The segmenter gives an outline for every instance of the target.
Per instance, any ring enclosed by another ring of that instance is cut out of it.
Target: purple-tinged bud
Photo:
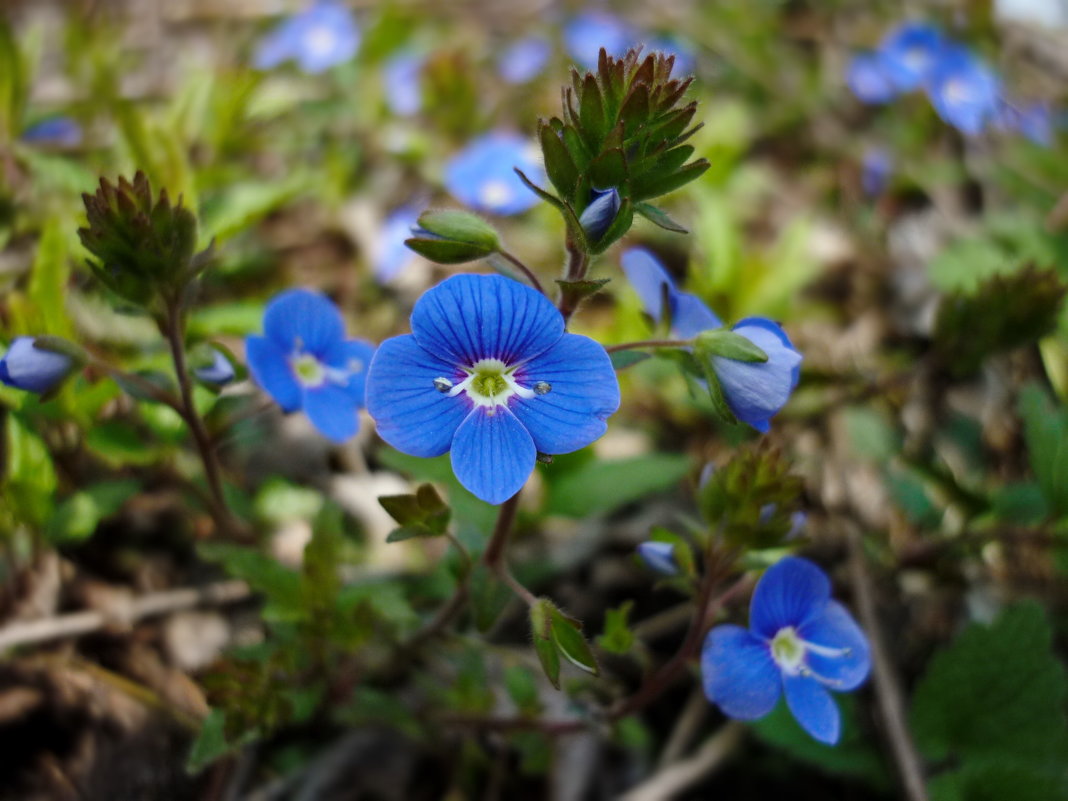
[[[621,199],[618,191],[614,187],[607,190],[592,189],[593,199],[580,216],[579,221],[588,239],[594,242],[600,239],[614,220],[619,211],[621,204]]]
[[[22,336],[15,339],[0,362],[0,379],[3,383],[21,390],[44,394],[58,387],[78,365],[76,359],[72,355],[49,348],[40,347],[36,337]]]
[[[222,352],[214,348],[208,348],[210,353],[205,354],[204,364],[194,367],[193,372],[194,377],[205,383],[220,387],[225,385],[234,380],[236,372],[232,363]]]
[[[640,544],[637,548],[638,554],[649,568],[655,572],[669,576],[675,576],[679,574],[680,570],[675,558],[675,544],[659,541],[647,541]]]

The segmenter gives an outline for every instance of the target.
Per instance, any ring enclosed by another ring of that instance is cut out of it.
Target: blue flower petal
[[[471,404],[464,396],[450,397],[434,388],[434,379],[441,377],[458,384],[466,375],[456,367],[423,349],[412,334],[386,339],[380,346],[371,361],[366,380],[366,397],[367,409],[376,422],[379,435],[388,443],[402,452],[419,457],[439,456],[449,450],[456,430],[471,410]]]
[[[551,43],[543,37],[532,35],[516,41],[507,47],[501,54],[498,60],[498,69],[501,76],[507,83],[518,84],[527,83],[541,73],[548,61],[551,54]]]
[[[598,62],[599,50],[603,47],[610,56],[622,57],[628,48],[637,43],[637,35],[631,27],[618,17],[602,12],[587,12],[578,15],[566,24],[563,35],[565,46],[569,54],[582,66],[589,69],[595,68]]]
[[[532,473],[536,460],[535,444],[524,425],[505,407],[492,408],[476,407],[457,429],[452,445],[451,460],[455,475],[462,485],[479,498],[491,504],[503,503],[519,491]]]
[[[673,300],[677,292],[673,279],[654,255],[644,248],[631,248],[623,252],[621,259],[621,265],[628,280],[637,293],[642,302],[645,312],[658,322],[663,318],[665,287],[670,311],[675,305]]]
[[[0,381],[10,386],[26,391],[44,393],[51,389],[66,377],[74,365],[70,356],[57,352],[36,347],[36,338],[29,336],[19,336],[12,341],[6,353],[0,361]]]
[[[830,745],[836,744],[840,736],[840,714],[838,708],[829,692],[816,679],[799,675],[783,675],[783,681],[788,707],[801,726],[813,737],[820,742]]]
[[[848,649],[848,654],[830,655],[807,652],[807,665],[817,675],[832,682],[831,689],[843,691],[852,690],[864,682],[871,668],[870,649],[866,636],[843,606],[835,601],[830,601],[823,614],[804,623],[798,630],[801,639],[808,643],[830,649]]]
[[[301,404],[301,390],[293,375],[288,362],[287,352],[283,350],[269,338],[260,336],[249,336],[246,340],[246,360],[253,379],[259,386],[269,393],[284,411],[291,412],[299,408]]]
[[[422,54],[409,51],[403,51],[389,59],[384,66],[382,75],[386,102],[391,111],[398,116],[410,116],[419,112],[422,107],[422,72],[426,59]]]
[[[989,67],[965,48],[957,46],[945,49],[928,78],[927,93],[931,104],[944,120],[969,136],[979,135],[988,122],[996,120],[1000,99],[1000,81]]]
[[[878,50],[885,70],[897,89],[904,92],[918,88],[927,80],[938,61],[947,42],[939,30],[928,24],[916,22],[906,22],[899,26],[885,37]]]
[[[303,409],[315,427],[327,438],[338,443],[342,443],[352,438],[358,432],[359,422],[356,403],[347,388],[326,382],[316,388],[305,388],[303,396]]]
[[[898,91],[892,79],[882,53],[860,53],[854,57],[847,68],[846,81],[852,92],[860,101],[870,104],[882,104],[891,101],[898,95]]]
[[[346,340],[335,344],[324,354],[323,363],[347,376],[347,381],[339,386],[346,390],[352,400],[360,407],[364,406],[366,377],[369,366],[375,352],[375,347],[371,343],[361,340]]]
[[[603,346],[584,336],[567,333],[545,352],[525,363],[514,375],[521,386],[531,387],[538,381],[547,382],[551,388],[547,393],[529,398],[512,397],[510,409],[527,428],[540,452],[550,454],[569,453],[584,447],[603,435],[607,427],[605,420],[618,409],[620,402],[619,384],[610,359]]]
[[[830,582],[822,570],[810,561],[797,557],[785,557],[765,572],[758,583],[753,595],[750,611],[750,626],[755,633],[768,640],[772,639],[780,629],[787,627],[797,628],[824,613],[830,598]]]
[[[269,303],[264,316],[264,332],[285,355],[299,350],[321,357],[338,341],[344,339],[344,324],[338,308],[323,294],[305,289],[291,289],[276,295]]]
[[[590,241],[595,242],[599,240],[615,219],[621,206],[621,200],[618,190],[613,187],[606,190],[592,190],[593,198],[579,218],[579,222]]]
[[[384,222],[374,245],[372,264],[375,276],[380,283],[388,283],[413,261],[415,254],[403,243],[412,236],[412,227],[416,225],[420,214],[416,208],[402,207],[388,216]]]
[[[701,668],[703,687],[708,699],[719,706],[727,716],[744,720],[753,720],[768,714],[774,707],[781,693],[781,675],[772,658],[767,644],[743,628],[732,625],[722,625],[711,629],[702,647]]]
[[[562,338],[564,327],[563,318],[548,298],[529,287],[502,276],[456,275],[426,292],[416,303],[411,316],[412,333],[424,349],[458,366],[470,366],[481,359],[497,358],[509,365],[534,358]]]
[[[678,292],[674,298],[672,328],[674,335],[681,339],[691,339],[704,331],[722,327],[723,323],[700,298],[690,293]]]
[[[83,131],[81,125],[71,117],[65,116],[55,116],[38,122],[25,130],[22,135],[23,141],[39,144],[66,147],[77,147],[83,140]]]
[[[658,541],[646,541],[638,545],[637,552],[648,567],[655,572],[665,575],[674,576],[679,574],[679,567],[674,558],[675,545],[671,543]]]
[[[544,169],[539,159],[539,152],[533,143],[517,134],[506,132],[492,132],[475,139],[451,158],[444,168],[444,183],[449,192],[466,205],[478,211],[506,215],[517,214],[534,206],[540,200],[519,178],[513,168],[518,167],[535,183],[544,183]]]
[[[194,369],[193,374],[199,380],[212,385],[222,386],[232,381],[235,377],[235,370],[229,359],[217,349],[213,349],[211,364]]]
[[[744,336],[766,352],[768,362],[744,362],[723,357],[713,357],[713,367],[719,380],[727,403],[738,419],[762,430],[767,430],[767,421],[784,406],[798,381],[801,357],[793,347],[782,328],[772,321],[761,318],[748,318],[733,326],[732,331]]]

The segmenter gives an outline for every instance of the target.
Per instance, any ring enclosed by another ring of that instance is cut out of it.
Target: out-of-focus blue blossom
[[[770,430],[770,420],[786,403],[798,383],[802,358],[789,339],[782,327],[773,321],[758,316],[741,320],[730,329],[734,332],[746,338],[763,350],[768,357],[767,362],[745,362],[718,356],[712,358],[713,368],[719,381],[727,404],[737,418],[762,432]]]
[[[642,248],[630,248],[621,255],[621,264],[629,281],[639,295],[645,311],[658,323],[662,320],[665,310],[670,316],[672,332],[681,339],[689,339],[706,330],[722,327],[722,321],[696,296],[690,293],[679,291],[670,275],[651,252]],[[668,305],[666,311],[664,307],[665,299]]]
[[[233,364],[220,350],[212,348],[212,362],[208,365],[195,368],[192,373],[200,381],[218,386],[223,386],[234,380],[236,374]]]
[[[880,147],[870,147],[865,150],[862,156],[861,167],[861,184],[864,194],[869,197],[873,197],[882,193],[894,168],[894,160],[892,155],[887,149]]]
[[[350,10],[340,3],[329,0],[319,0],[303,11],[286,19],[261,41],[253,62],[258,69],[272,69],[289,60],[295,60],[303,72],[317,74],[353,58],[359,47],[361,37],[359,28]]]
[[[600,11],[590,11],[578,15],[569,21],[564,28],[563,35],[565,47],[572,58],[580,65],[588,69],[594,69],[598,63],[599,50],[603,47],[610,56],[622,57],[628,49],[637,43],[638,37],[634,29],[621,19],[609,13]]]
[[[606,419],[618,409],[620,398],[618,382],[608,354],[600,344],[584,336],[565,332],[563,316],[543,294],[503,276],[456,275],[427,291],[416,303],[411,316],[412,333],[383,341],[371,364],[367,382],[367,407],[385,441],[402,452],[421,457],[433,457],[449,452],[456,477],[471,493],[492,504],[500,504],[518,492],[533,471],[538,453],[559,454],[575,451],[598,439],[606,430]]]
[[[552,51],[551,43],[543,36],[531,35],[520,39],[507,46],[500,55],[497,64],[499,73],[504,81],[513,84],[525,84],[541,74],[548,62]]]
[[[475,139],[449,160],[445,167],[444,178],[446,187],[457,199],[475,210],[504,215],[514,214],[527,210],[538,202],[538,198],[516,175],[513,168],[518,167],[537,184],[544,181],[544,169],[540,160],[540,152],[532,142],[516,134],[507,132],[491,132]]]
[[[1003,100],[999,104],[995,123],[1001,130],[1020,134],[1034,143],[1047,147],[1052,146],[1054,135],[1054,120],[1052,111],[1048,103],[1040,102],[1019,104]]]
[[[42,394],[54,388],[66,378],[76,366],[71,356],[36,346],[36,338],[31,336],[19,336],[12,341],[6,353],[0,361],[0,381],[7,385],[22,390]]]
[[[673,71],[673,75],[685,76],[694,72],[696,65],[696,50],[691,43],[677,37],[668,35],[653,36],[645,41],[645,52],[658,52],[675,56],[675,65]]]
[[[876,52],[856,54],[847,68],[846,77],[847,84],[855,96],[864,103],[873,104],[881,104],[889,102],[898,96],[899,92],[889,73],[881,54]]]
[[[386,103],[392,112],[399,116],[411,116],[419,112],[423,106],[422,85],[422,71],[425,64],[425,57],[421,54],[409,51],[404,51],[390,58],[383,67],[383,85]]]
[[[592,190],[593,199],[580,216],[579,221],[587,237],[594,242],[599,240],[614,220],[619,211],[621,204],[621,199],[617,189],[613,187],[607,190]]]
[[[679,567],[675,560],[675,547],[672,543],[657,541],[647,541],[638,545],[637,550],[640,557],[650,569],[663,575],[674,576],[679,574]]]
[[[889,79],[898,90],[904,92],[919,88],[924,85],[931,75],[935,67],[942,59],[943,51],[947,44],[941,32],[930,24],[915,22],[906,22],[888,34],[878,49],[879,60]]]
[[[264,336],[249,336],[246,341],[248,367],[255,382],[270,394],[284,411],[291,412],[301,408],[319,431],[332,441],[343,442],[357,434],[359,423],[357,409],[364,405],[364,388],[367,369],[375,348],[368,342],[345,339],[344,324],[338,308],[322,294],[304,289],[293,289],[280,293],[269,302],[264,317]]]
[[[811,736],[826,744],[836,744],[840,736],[840,713],[828,690],[850,691],[861,685],[870,671],[870,651],[866,636],[843,606],[830,598],[830,582],[821,569],[805,559],[788,556],[766,571],[755,589],[750,609],[750,629],[728,624],[713,628],[704,642],[701,659],[702,682],[707,697],[733,719],[753,720],[770,713],[783,693],[794,717]]]
[[[31,126],[24,131],[21,138],[24,142],[60,147],[75,147],[82,143],[83,137],[83,129],[77,121],[68,116],[55,116],[40,121]]]
[[[943,49],[928,78],[926,88],[930,102],[940,116],[963,133],[970,136],[978,135],[987,124],[995,120],[1000,103],[1000,82],[992,70],[979,58],[964,47],[948,46]]]
[[[375,276],[381,284],[387,283],[399,274],[415,257],[412,251],[403,243],[412,236],[412,230],[417,224],[420,211],[414,207],[406,206],[393,211],[384,221],[374,244],[372,255],[372,265]]]

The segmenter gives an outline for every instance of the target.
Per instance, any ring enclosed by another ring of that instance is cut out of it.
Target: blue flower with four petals
[[[467,206],[479,211],[504,215],[517,214],[530,208],[538,202],[538,197],[526,187],[515,173],[514,167],[518,167],[536,183],[543,183],[544,171],[540,159],[540,152],[532,142],[516,134],[507,132],[491,132],[473,140],[446,164],[444,178],[446,189]]]
[[[605,433],[607,419],[621,403],[618,382],[606,349],[590,338],[565,332],[563,316],[543,294],[503,276],[456,275],[429,290],[416,302],[411,317],[412,333],[385,340],[374,356],[367,377],[367,407],[383,440],[404,453],[426,458],[450,452],[453,469],[460,483],[478,497],[492,504],[500,504],[519,491],[533,470],[538,453],[561,454],[579,450]]]
[[[506,47],[501,53],[497,62],[498,71],[504,81],[511,84],[525,84],[539,75],[548,63],[552,50],[551,44],[544,36],[530,35],[517,40]]]
[[[301,409],[324,436],[336,442],[344,442],[356,434],[359,427],[358,409],[364,405],[364,387],[367,368],[375,349],[369,342],[346,339],[342,317],[336,306],[322,294],[304,289],[294,289],[280,293],[269,303],[264,316],[264,336],[249,336],[246,341],[248,367],[256,383],[270,394],[284,411],[291,412]]]
[[[360,31],[350,10],[339,3],[320,0],[304,11],[286,19],[262,41],[253,59],[257,69],[272,69],[289,60],[295,60],[302,71],[311,74],[317,74],[353,58],[360,44]]]
[[[728,717],[752,721],[770,713],[783,693],[794,717],[811,736],[825,744],[835,744],[840,736],[840,713],[829,691],[851,691],[863,683],[871,669],[868,640],[845,608],[830,598],[830,582],[820,568],[803,558],[786,557],[765,572],[755,589],[751,605],[749,630],[731,624],[714,627],[707,636],[701,654],[701,672],[705,693]]]

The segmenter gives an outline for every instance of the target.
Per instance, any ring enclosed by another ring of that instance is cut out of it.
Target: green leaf
[[[531,607],[529,615],[532,638],[536,653],[546,676],[555,689],[560,690],[559,674],[560,670],[560,656],[556,645],[552,637],[552,629],[551,616],[555,607],[546,599],[540,599],[537,604]]]
[[[451,515],[451,510],[431,484],[422,484],[415,494],[378,497],[380,504],[402,527],[390,534],[387,541],[392,542],[415,537],[425,537],[440,536],[446,532]]]
[[[266,621],[297,621],[303,616],[301,574],[285,567],[270,557],[252,548],[220,543],[202,543],[198,548],[198,552],[203,559],[222,564],[230,576],[244,580],[256,591],[266,596],[267,602],[262,614]]]
[[[537,715],[542,707],[534,675],[530,669],[523,665],[511,665],[504,671],[504,684],[510,698],[522,714],[529,715]]]
[[[458,242],[424,236],[416,236],[405,240],[404,244],[410,249],[429,260],[441,264],[456,264],[468,262],[484,258],[494,253],[496,249],[489,249],[481,245],[462,242]]]
[[[626,504],[671,487],[684,477],[689,470],[690,462],[685,456],[674,454],[653,454],[614,461],[592,461],[560,476],[552,476],[552,468],[548,468],[550,479],[549,496],[545,512],[576,518],[586,518],[604,514]]]
[[[579,175],[578,169],[562,140],[560,135],[548,124],[540,121],[538,132],[547,175],[551,183],[561,195],[569,199],[573,197],[574,192]]]
[[[634,210],[638,214],[654,224],[666,230],[682,234],[688,234],[689,230],[676,221],[662,209],[648,203],[640,202],[635,204]]]
[[[1068,696],[1068,680],[1065,669],[1051,651],[1051,631],[1041,606],[1027,601],[1006,609],[992,625],[971,624],[955,641],[932,659],[915,691],[909,717],[917,745],[931,761],[951,759],[980,765],[990,761],[1011,758],[1041,774],[1054,772],[1061,775],[1068,756],[1068,734],[1063,707]]]
[[[619,608],[606,610],[604,633],[598,637],[597,644],[604,651],[619,655],[625,655],[634,647],[635,637],[629,626],[628,619],[634,605],[634,600],[627,600]]]
[[[161,451],[159,447],[145,441],[145,437],[129,424],[119,421],[110,421],[98,425],[89,431],[86,437],[86,447],[109,465],[116,468],[131,465],[143,466],[151,464],[159,458]]]
[[[463,243],[479,247],[489,253],[495,252],[500,249],[499,235],[494,227],[477,215],[461,210],[450,209],[446,210],[430,210],[423,213],[418,219],[419,227],[430,234],[451,242]]]
[[[725,329],[714,329],[701,332],[695,339],[694,352],[700,358],[720,357],[748,363],[763,363],[768,361],[767,353],[746,337]]]
[[[237,744],[231,743],[227,740],[225,730],[225,712],[220,709],[213,709],[203,723],[200,731],[190,749],[185,768],[189,774],[197,774],[213,762],[231,752],[237,748]]]
[[[601,153],[589,166],[587,173],[590,184],[599,190],[604,190],[615,187],[623,194],[629,178],[626,161],[622,149],[613,149]]]
[[[699,178],[710,166],[709,162],[704,159],[700,159],[685,166],[676,172],[666,174],[653,171],[632,180],[632,189],[631,198],[636,202],[649,199],[670,193]]]
[[[633,224],[634,211],[632,202],[628,199],[624,198],[616,215],[609,227],[602,235],[600,239],[590,245],[590,252],[596,255],[604,252],[608,247],[628,233]]]
[[[53,495],[59,483],[50,453],[43,439],[35,433],[15,414],[8,414],[6,424],[7,468],[4,479],[4,494],[8,507],[18,521],[40,526],[53,512]]]
[[[867,407],[849,407],[843,411],[845,429],[853,451],[860,457],[883,465],[901,451],[901,437],[880,412],[875,409]]]
[[[1019,411],[1024,423],[1024,432],[1032,469],[1053,512],[1059,516],[1068,514],[1068,409],[1057,407],[1045,392],[1037,384],[1031,383],[1024,386],[1019,395]]]
[[[48,523],[46,535],[51,543],[62,545],[83,541],[94,533],[100,522],[116,513],[125,501],[140,490],[140,482],[134,479],[121,479],[95,484],[70,496],[59,505]]]
[[[651,354],[646,352],[635,350],[624,350],[620,351],[614,351],[609,354],[613,367],[617,371],[622,370],[632,366],[645,360],[651,358]]]
[[[600,667],[592,650],[582,631],[582,625],[580,621],[565,615],[554,607],[550,610],[551,628],[551,635],[554,643],[562,656],[577,667],[596,676],[600,674]]]
[[[705,388],[711,401],[714,413],[721,422],[730,425],[738,425],[738,420],[728,404],[710,357],[699,358],[695,352],[694,356],[703,373]]]
[[[563,292],[572,293],[573,296],[581,300],[590,297],[602,290],[607,283],[612,279],[604,278],[602,279],[587,279],[576,281],[570,281],[562,279],[555,279],[555,281]]]
[[[929,785],[930,801],[1037,801],[1067,801],[1068,793],[1064,778],[1056,772],[1035,771],[1031,766],[1009,758],[992,757],[982,762],[971,761],[960,769],[943,773],[933,778]]]

